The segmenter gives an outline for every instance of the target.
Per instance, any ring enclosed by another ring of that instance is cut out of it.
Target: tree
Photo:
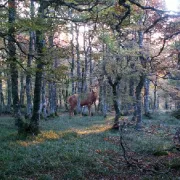
[[[35,49],[35,32],[31,29],[29,32],[29,51],[28,56],[27,67],[26,84],[26,90],[27,106],[26,111],[27,117],[31,118],[32,114],[32,104],[31,87],[31,83],[32,85],[31,78],[32,80],[31,75],[31,66],[33,58],[33,56]],[[35,11],[34,8],[35,8],[34,5],[34,0],[31,0],[30,3],[30,7],[31,19],[33,20]]]
[[[15,36],[15,28],[16,10],[16,5],[15,0],[8,0],[9,17],[9,21],[8,38],[8,55],[9,55],[8,59],[10,66],[11,79],[12,87],[13,108],[13,112],[15,117],[16,117],[16,124],[20,129],[20,107],[18,91],[18,70],[16,58],[16,53]]]
[[[44,34],[42,30],[36,30],[36,50],[37,54],[36,63],[37,64],[36,68],[35,85],[34,89],[33,112],[29,127],[28,129],[30,133],[36,135],[39,133],[40,133],[39,127],[40,113],[41,93],[42,83],[42,79],[44,63],[43,60],[45,44]],[[40,1],[40,5],[38,10],[38,14],[39,22],[44,22],[44,11],[45,7],[43,1]]]

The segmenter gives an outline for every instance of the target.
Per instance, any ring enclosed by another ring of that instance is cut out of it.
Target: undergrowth
[[[111,130],[113,123],[113,118],[111,117],[104,118],[99,116],[89,117],[84,117],[76,116],[70,119],[69,119],[68,115],[61,115],[55,119],[43,120],[40,122],[41,132],[37,137],[27,137],[25,138],[17,136],[17,130],[14,126],[14,120],[10,117],[4,117],[0,118],[0,124],[1,128],[0,135],[0,179],[4,180],[9,179],[30,179],[44,180],[59,179],[103,179],[101,178],[110,179],[132,179],[136,177],[140,179],[155,178],[165,178],[174,176],[171,171],[166,174],[154,174],[156,175],[145,174],[137,169],[128,168],[123,156],[119,138],[120,136],[119,132]],[[159,114],[150,119],[144,118],[143,123],[144,127],[142,131],[136,131],[133,125],[127,125],[122,136],[125,143],[127,154],[131,157],[153,164],[155,159],[159,157],[154,155],[158,152],[163,151],[163,152],[173,146],[172,136],[175,131],[176,127],[180,125],[180,121],[173,118],[166,114]],[[161,164],[168,169],[169,167],[173,167],[173,171],[179,168],[179,160],[175,161],[177,157],[169,153],[161,155],[160,157],[162,162],[162,157],[167,157]],[[175,151],[175,155],[179,155],[178,152]]]

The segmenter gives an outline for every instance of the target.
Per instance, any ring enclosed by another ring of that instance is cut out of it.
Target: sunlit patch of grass
[[[60,138],[60,134],[57,133],[51,130],[50,131],[46,131],[40,132],[42,133],[37,136],[27,140],[26,141],[18,140],[17,143],[18,144],[22,146],[26,146],[24,147],[31,145],[35,145],[41,143],[42,143],[47,140],[55,140]]]
[[[68,139],[77,138],[79,133],[76,132],[71,130],[55,132],[56,131],[49,130],[51,131],[42,131],[40,135],[33,137],[28,138],[30,139],[22,140],[17,140],[17,144],[18,144],[25,147],[32,145],[36,145],[42,143],[44,143],[46,141],[51,141],[61,139],[66,139],[66,140]]]
[[[99,126],[101,127],[97,126],[93,126],[89,129],[77,130],[77,133],[81,135],[92,134],[101,133],[111,129],[111,126],[109,125],[105,126]]]
[[[37,141],[38,139],[42,140],[40,139],[51,140],[57,139],[61,136],[59,134],[51,130],[49,131],[44,131],[36,137]]]

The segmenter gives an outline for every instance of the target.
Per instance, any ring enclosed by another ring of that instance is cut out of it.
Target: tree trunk
[[[138,85],[137,85],[135,94],[136,96],[136,104],[135,108],[136,112],[135,111],[136,121],[136,128],[137,130],[141,129],[142,117],[142,98],[141,93],[144,83],[146,76],[144,72],[140,72],[140,79]],[[143,44],[144,36],[143,38],[143,33],[140,29],[140,31],[138,31],[139,43],[138,41],[139,45],[139,48],[141,49],[143,48]],[[141,63],[142,68],[146,69],[146,60],[143,55],[143,51],[141,50],[140,54],[139,59]],[[142,20],[139,21],[140,25],[142,24]]]
[[[164,101],[165,105],[164,103],[165,110],[168,110],[169,108],[169,98],[167,97],[165,97],[165,103]]]
[[[107,115],[107,109],[106,94],[106,84],[104,80],[103,76],[101,76],[98,81],[99,81],[99,100],[98,111],[100,111],[103,116],[106,117]]]
[[[154,97],[153,106],[153,110],[156,111],[157,109],[157,85],[158,81],[157,83],[158,79],[158,77],[157,74],[155,79],[154,86]]]
[[[57,99],[56,94],[57,96],[56,89],[56,83],[52,80],[55,78],[54,75],[51,75],[51,81],[49,83],[49,101],[50,113],[49,111],[50,115],[50,116],[54,117],[57,113]],[[53,61],[52,68],[53,69],[57,68],[57,58],[55,57],[51,60]],[[49,45],[51,49],[53,46],[53,35],[50,35],[49,38]]]
[[[6,113],[10,114],[11,112],[12,97],[12,93],[11,80],[9,73],[7,73],[7,102],[6,109]]]
[[[131,78],[129,84],[129,94],[132,99],[132,104],[130,104],[130,109],[134,110],[133,111],[133,114],[132,121],[136,121],[136,112],[137,112],[136,108],[136,104],[135,89],[135,85],[134,80],[135,79]]]
[[[118,95],[117,90],[117,86],[115,84],[112,86],[113,94],[113,104],[115,112],[115,116],[114,123],[116,126],[119,122],[120,114],[120,104]]]
[[[89,52],[88,53],[89,53],[89,64],[90,64],[89,73],[90,74],[90,85],[92,85],[92,72],[93,72],[93,62],[92,62],[92,42],[91,41],[92,41],[91,35],[89,34]],[[90,32],[89,32],[90,33]]]
[[[149,79],[145,78],[144,85],[144,112],[145,116],[150,117],[149,104],[149,86],[150,82]]]
[[[58,105],[57,90],[57,85],[54,81],[53,84],[53,100],[54,112],[57,117],[58,114]],[[54,68],[56,69],[58,65],[58,63],[56,62],[58,62],[57,58],[55,58],[54,63]]]
[[[74,52],[74,36],[73,23],[71,23],[71,82],[72,90],[71,90],[73,95],[74,93],[75,95],[75,89],[74,74],[75,63],[74,60],[75,59]]]
[[[104,81],[104,73],[103,73],[101,74],[100,75],[100,76],[98,80],[99,82],[99,97],[98,112],[100,109],[100,111],[103,115],[105,118],[107,115],[107,102],[106,93],[107,95],[106,84],[108,82]],[[104,42],[102,47],[103,51],[103,61],[102,68],[104,72],[106,72],[105,68],[105,64],[104,60],[105,56],[105,46]]]
[[[29,129],[30,133],[36,135],[41,132],[40,131],[39,128],[40,112],[41,94],[42,82],[43,66],[44,66],[42,58],[43,58],[43,51],[45,44],[44,36],[42,32],[43,31],[37,30],[36,33],[36,47],[37,55],[36,62],[37,66],[36,68],[35,85],[34,90],[33,113],[30,123]],[[38,9],[39,18],[43,18],[44,12],[43,4],[42,0],[40,4],[39,11]]]
[[[112,80],[110,76],[106,77],[108,78],[108,81],[111,87],[112,87],[113,99],[113,104],[115,112],[115,116],[114,121],[113,129],[119,129],[119,119],[121,114],[120,113],[120,103],[118,94],[117,89],[119,83],[121,78],[117,76],[113,84]]]
[[[48,114],[49,116],[48,107],[48,98],[46,96],[46,81],[44,77],[44,73],[43,75],[42,82],[42,95],[40,109],[40,113],[41,113],[43,118],[46,119],[47,119]]]
[[[24,106],[24,96],[25,92],[24,79],[24,73],[22,70],[20,77],[20,82],[21,86],[20,93],[20,105],[21,107]]]
[[[2,96],[2,73],[0,69],[0,116],[2,114],[3,108],[2,103],[3,105],[2,99],[3,101]]]
[[[31,118],[32,114],[32,105],[31,88],[31,70],[30,70],[33,58],[33,55],[35,47],[34,48],[35,44],[35,32],[31,30],[29,33],[30,38],[29,41],[29,51],[27,64],[27,68],[26,83],[26,93],[27,105],[26,114],[28,118]],[[31,0],[31,19],[35,18],[34,17],[34,0]]]
[[[142,118],[142,97],[141,93],[144,83],[145,78],[142,74],[140,77],[140,80],[136,88],[136,93],[135,91],[136,99],[136,129],[140,129],[141,128]]]
[[[76,47],[77,61],[77,80],[78,78],[77,85],[77,93],[80,94],[81,92],[82,87],[81,86],[81,81],[80,76],[81,78],[80,65],[80,59],[79,44],[79,29],[78,25],[74,26],[76,27]],[[79,95],[78,99],[77,108],[77,112],[80,113],[81,111],[80,100]]]
[[[16,16],[16,7],[15,0],[8,0],[9,14],[9,24],[10,24],[8,32],[9,36],[8,37],[8,44],[9,56],[8,60],[10,63],[10,68],[12,88],[13,107],[13,111],[15,118],[16,118],[15,123],[18,127],[19,129],[20,127],[20,108],[19,103],[18,86],[18,69],[16,59],[16,46],[14,41],[15,37],[15,29],[14,25]]]
[[[86,44],[86,37],[85,32],[86,34],[85,25],[84,28],[84,35],[83,33],[84,42],[83,47],[84,45],[84,59],[85,57],[84,66],[83,68],[84,70],[83,73],[84,71],[83,80],[83,92],[87,92],[87,80],[88,66],[88,50]]]
[[[49,90],[49,108],[50,110],[49,115],[52,116],[55,114],[55,110],[54,99],[54,83],[53,82],[49,82],[48,88]]]

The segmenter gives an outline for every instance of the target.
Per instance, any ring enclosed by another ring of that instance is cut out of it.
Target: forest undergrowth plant
[[[133,132],[133,136],[127,138],[126,135],[130,133],[131,132],[127,132],[127,130],[128,128],[126,123],[124,122],[120,125],[119,130],[119,142],[120,150],[122,151],[122,155],[127,166],[127,167],[131,167],[136,168],[136,169],[141,171],[142,172],[149,172],[153,174],[168,174],[171,168],[164,165],[165,164],[161,162],[161,159],[158,159],[154,162],[148,162],[146,159],[147,153],[150,149],[155,152],[158,150],[162,150],[160,151],[164,153],[160,155],[168,155],[168,152],[164,150],[167,144],[161,141],[153,140],[150,144],[150,141],[146,142],[147,138],[145,135],[143,138],[141,137],[141,140],[144,138],[145,138],[141,145],[138,141],[134,141],[138,138],[137,137]],[[134,147],[131,145],[133,142],[129,140],[132,140],[141,147],[141,151],[137,151],[137,149],[133,149],[135,146]],[[142,151],[142,147],[144,142],[146,149],[147,147],[146,152]],[[142,134],[140,135],[143,136],[143,132]],[[152,155],[156,155],[155,153]]]

